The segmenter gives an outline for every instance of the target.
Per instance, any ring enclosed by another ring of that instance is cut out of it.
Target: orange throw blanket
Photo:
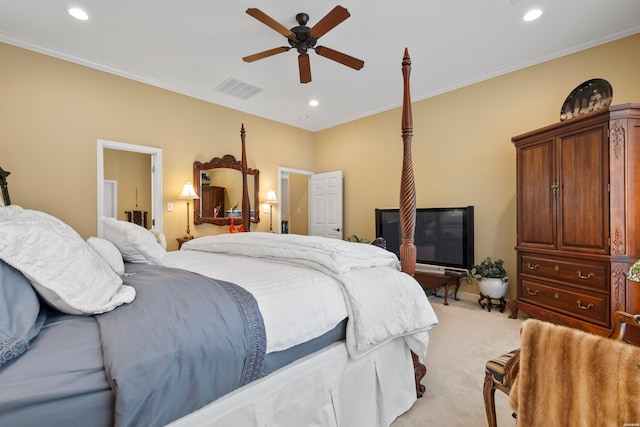
[[[592,426],[596,427],[610,426],[614,427],[640,426],[640,348],[623,342],[597,336],[579,330],[530,319],[523,323],[521,334],[521,356],[519,372],[511,390],[509,401],[517,416],[517,427]]]

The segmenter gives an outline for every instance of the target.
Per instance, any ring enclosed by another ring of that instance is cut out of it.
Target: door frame
[[[151,155],[151,170],[152,174],[151,181],[151,220],[152,228],[162,231],[162,148],[145,146],[113,141],[98,139],[97,142],[97,226],[98,236],[102,237],[102,231],[100,219],[103,215],[104,205],[104,149],[111,149],[139,153]]]

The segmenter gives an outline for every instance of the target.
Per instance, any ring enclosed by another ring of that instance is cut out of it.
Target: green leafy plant
[[[471,270],[471,275],[477,279],[488,278],[503,278],[507,277],[507,273],[503,266],[504,261],[500,259],[493,261],[490,257],[486,257],[481,263],[473,266]]]
[[[360,243],[371,243],[371,241],[364,238],[361,238],[356,235],[351,235],[345,239],[346,241]]]

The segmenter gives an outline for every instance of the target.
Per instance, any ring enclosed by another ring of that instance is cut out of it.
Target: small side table
[[[189,236],[191,237],[181,237],[176,239],[178,243],[178,249],[180,250],[182,245],[186,242],[193,239],[193,236]]]
[[[433,289],[444,287],[444,305],[449,305],[448,301],[448,297],[450,286],[455,286],[454,296],[454,300],[459,300],[457,295],[462,279],[468,276],[467,274],[460,272],[447,272],[443,274],[432,273],[419,271],[415,271],[414,277],[424,290]]]

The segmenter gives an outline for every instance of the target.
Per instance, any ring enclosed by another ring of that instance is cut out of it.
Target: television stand
[[[448,270],[439,272],[428,272],[415,270],[414,277],[424,290],[435,289],[440,287],[444,287],[444,305],[449,305],[448,300],[448,296],[451,285],[455,286],[454,295],[454,300],[458,301],[459,299],[457,295],[462,279],[468,277],[467,273],[462,271],[452,271]]]

